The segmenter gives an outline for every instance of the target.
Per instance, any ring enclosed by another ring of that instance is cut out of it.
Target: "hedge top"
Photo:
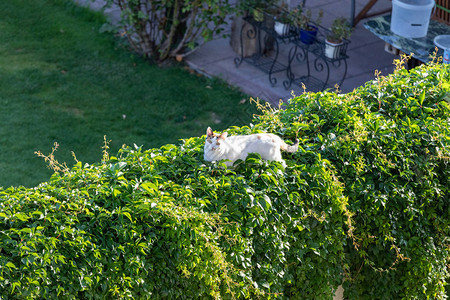
[[[73,168],[57,173],[46,183],[32,189],[20,187],[0,190],[0,296],[6,298],[179,298],[291,298],[330,299],[338,286],[343,283],[346,295],[350,299],[398,298],[410,299],[445,298],[445,283],[448,278],[450,222],[449,188],[450,128],[450,67],[433,63],[408,71],[399,66],[394,74],[377,79],[345,95],[329,92],[304,94],[291,100],[283,110],[260,105],[264,112],[250,126],[229,128],[229,134],[271,132],[290,140],[300,139],[300,151],[285,155],[286,169],[278,162],[265,162],[257,154],[235,163],[234,168],[223,168],[224,162],[211,163],[203,161],[203,136],[184,140],[179,146],[167,145],[157,149],[144,150],[140,147],[125,147],[114,157],[105,152],[103,162],[93,165],[76,163]]]

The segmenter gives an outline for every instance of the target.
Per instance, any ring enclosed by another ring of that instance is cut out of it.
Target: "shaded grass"
[[[247,96],[217,80],[212,80],[191,74],[181,66],[160,68],[132,54],[111,34],[99,33],[99,29],[105,22],[103,16],[79,7],[68,0],[1,0],[0,5],[1,16],[0,21],[0,186],[20,185],[33,186],[48,179],[51,174],[43,160],[33,153],[38,150],[48,154],[56,141],[61,145],[55,157],[60,161],[65,161],[69,166],[73,164],[72,151],[82,163],[93,163],[101,160],[104,135],[110,141],[111,153],[115,154],[122,144],[141,145],[145,148],[158,147],[167,143],[178,143],[179,139],[204,134],[207,126],[220,130],[232,125],[248,124],[256,110],[247,100],[245,104],[238,103]]]

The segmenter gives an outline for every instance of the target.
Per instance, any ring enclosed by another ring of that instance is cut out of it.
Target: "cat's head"
[[[212,129],[208,127],[206,132],[205,151],[216,151],[220,150],[221,143],[225,140],[227,136],[227,132],[223,132],[223,133],[219,135],[214,133]]]

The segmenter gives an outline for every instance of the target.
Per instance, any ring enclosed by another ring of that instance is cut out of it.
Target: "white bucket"
[[[392,0],[392,7],[391,31],[401,36],[408,38],[418,38],[426,36],[432,10],[435,5],[435,0]]]
[[[436,36],[434,40],[435,45],[444,50],[443,57],[443,63],[448,64],[450,64],[450,35],[438,35],[440,36]]]

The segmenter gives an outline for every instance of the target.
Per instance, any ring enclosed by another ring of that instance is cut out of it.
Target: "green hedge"
[[[229,128],[229,134],[245,134],[265,131],[276,133],[288,140],[300,139],[301,149],[296,154],[286,154],[286,170],[277,162],[263,162],[258,154],[252,154],[245,161],[238,161],[233,169],[225,169],[223,162],[209,163],[203,161],[203,137],[184,140],[179,146],[167,145],[158,149],[144,150],[139,147],[123,147],[115,157],[105,154],[102,162],[93,166],[76,162],[73,168],[57,173],[46,183],[32,189],[20,187],[0,190],[0,297],[7,299],[42,298],[113,298],[186,299],[233,298],[330,299],[338,286],[343,284],[348,299],[410,299],[445,298],[445,282],[448,278],[450,222],[449,187],[450,167],[450,76],[449,68],[432,64],[409,71],[398,68],[395,74],[375,80],[349,94],[311,93],[294,98],[282,109],[265,108],[250,127]]]

